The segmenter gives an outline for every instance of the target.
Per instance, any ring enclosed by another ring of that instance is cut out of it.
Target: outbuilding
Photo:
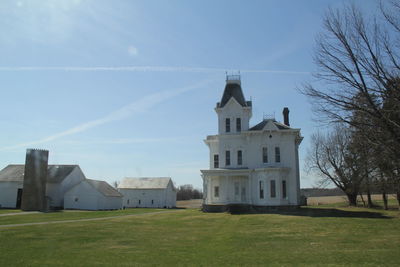
[[[48,165],[48,168],[46,182],[46,198],[48,207],[55,209],[63,209],[64,197],[65,192],[86,178],[78,165]],[[0,172],[0,208],[20,208],[21,204],[23,188],[25,165],[21,164],[13,164],[7,166],[2,170]]]
[[[122,194],[106,182],[102,181],[89,179],[85,179],[78,184],[73,187],[65,193],[64,198],[64,208],[67,209],[94,210],[103,210],[122,209]]]
[[[135,207],[158,208],[171,208],[176,207],[176,190],[173,184],[172,179],[168,177],[150,178],[146,178],[124,178],[118,187],[118,191],[123,194],[123,207],[133,208]]]
[[[21,208],[22,194],[23,183],[24,173],[24,165],[7,165],[4,169],[0,171],[0,208]]]

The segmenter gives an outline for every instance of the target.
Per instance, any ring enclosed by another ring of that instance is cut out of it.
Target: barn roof
[[[87,179],[83,181],[85,181],[87,182],[99,192],[103,194],[104,196],[113,197],[121,197],[124,196],[120,193],[114,188],[106,182],[104,181],[95,180],[89,179]]]
[[[171,180],[171,178],[167,177],[155,177],[151,178],[144,177],[140,178],[124,178],[117,188],[122,189],[163,189],[167,188],[168,185]]]
[[[12,164],[7,166],[3,169],[0,172],[0,181],[6,181],[4,182],[12,181],[19,182],[23,182],[24,174],[24,165],[16,165]]]
[[[49,165],[48,168],[47,178],[47,182],[54,183],[58,183],[64,180],[74,169],[74,168],[78,166],[79,165]]]
[[[80,166],[76,165],[48,165],[48,171],[47,182],[52,183],[58,183],[64,180],[75,168]],[[0,172],[0,181],[4,181],[23,182],[24,176],[25,165],[21,164],[12,164],[7,166],[2,170]]]

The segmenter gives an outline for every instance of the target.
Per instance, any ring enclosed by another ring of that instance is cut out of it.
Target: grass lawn
[[[232,215],[227,213],[203,213],[195,209],[179,210],[169,213],[151,214],[135,217],[125,217],[96,221],[27,226],[11,228],[0,228],[0,266],[40,266],[53,265],[76,266],[103,265],[193,265],[197,266],[280,265],[385,265],[391,266],[398,265],[400,261],[400,211],[387,211],[362,208],[332,207],[319,206],[303,208],[295,212],[264,214]],[[16,220],[25,218],[25,222],[31,222],[33,214],[24,216],[9,216]],[[68,216],[63,213],[56,213],[51,216]],[[136,210],[127,210],[119,213],[132,212]],[[91,216],[98,216],[96,212],[92,212]]]
[[[147,209],[140,208],[136,209],[117,210],[109,211],[78,211],[68,210],[66,211],[62,210],[57,212],[41,213],[37,213],[27,214],[16,216],[0,216],[0,225],[17,224],[29,223],[44,222],[53,221],[74,220],[96,218],[105,217],[109,217],[125,215],[145,213],[153,212],[158,211],[163,211],[163,209]]]
[[[14,213],[21,212],[21,210],[19,209],[0,209],[0,216],[1,214]]]

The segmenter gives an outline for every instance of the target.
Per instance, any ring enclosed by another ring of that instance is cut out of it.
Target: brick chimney
[[[284,108],[282,113],[283,113],[284,124],[288,126],[290,126],[289,121],[289,111],[288,107],[286,107]]]

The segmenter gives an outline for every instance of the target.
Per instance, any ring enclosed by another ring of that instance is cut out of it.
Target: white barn
[[[63,208],[64,198],[65,192],[86,178],[78,165],[49,165],[48,168],[46,188],[46,199],[47,197],[49,207],[54,208]],[[20,208],[23,189],[23,185],[25,165],[21,164],[16,165],[9,165],[0,171],[0,208]]]
[[[24,172],[24,167],[19,167],[25,165],[7,165],[4,169],[0,171],[0,208],[21,208],[22,193]]]
[[[105,181],[101,181],[89,179],[85,179],[78,184],[71,188],[65,193],[64,200],[64,208],[67,209],[94,210],[104,210],[121,209],[122,205],[123,195],[114,188]]]
[[[176,190],[174,186],[171,178],[167,177],[162,177],[160,178],[124,178],[118,186],[118,191],[123,194],[123,207],[132,208],[136,207],[157,208],[171,208],[176,207]]]
[[[245,100],[241,86],[240,75],[227,76],[226,86],[221,101],[217,103],[215,110],[218,116],[218,135],[207,136],[205,142],[209,148],[209,160],[210,164],[208,170],[201,170],[203,182],[203,190],[204,194],[203,207],[204,211],[223,211],[229,209],[232,205],[258,208],[262,209],[280,206],[300,206],[300,186],[298,149],[303,138],[300,133],[300,129],[290,127],[288,107],[284,109],[284,123],[280,123],[273,118],[267,118],[250,128],[250,119],[252,115],[252,102]]]

